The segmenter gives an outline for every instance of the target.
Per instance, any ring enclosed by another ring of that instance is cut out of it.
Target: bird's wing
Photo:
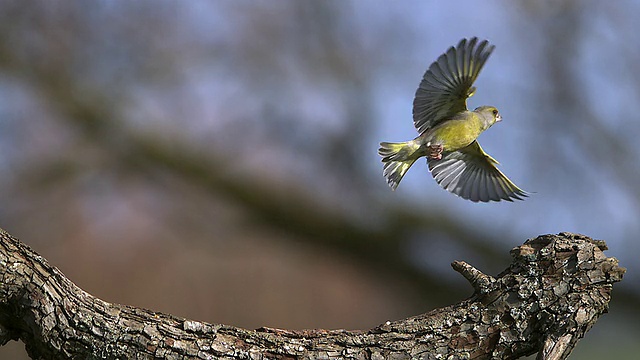
[[[494,49],[494,45],[490,45],[486,40],[478,42],[478,38],[474,37],[470,39],[462,39],[455,48],[451,47],[434,62],[425,73],[416,93],[413,104],[413,115],[414,125],[421,135],[429,129],[435,126],[442,121],[462,111],[467,110],[466,100],[474,94],[475,90],[473,84],[484,64]]]
[[[476,202],[482,202],[506,200],[511,202],[515,199],[522,200],[530,194],[522,190],[506,177],[496,166],[498,162],[483,151],[478,142],[475,141],[466,147],[459,150],[443,154],[442,160],[427,159],[430,172],[438,184],[445,189],[463,198]]]

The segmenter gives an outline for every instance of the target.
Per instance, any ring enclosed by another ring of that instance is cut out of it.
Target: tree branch
[[[250,330],[189,320],[129,306],[107,303],[81,290],[42,257],[4,231],[0,230],[0,344],[19,339],[25,343],[29,355],[35,359],[103,358],[139,359],[226,358],[230,359],[281,358],[325,359],[337,357],[359,359],[407,358],[512,359],[538,352],[538,359],[565,359],[579,340],[607,310],[613,283],[620,281],[625,271],[614,258],[607,258],[602,251],[606,249],[605,243],[584,236],[567,233],[539,236],[512,250],[513,261],[507,269],[495,278],[485,274],[463,262],[455,262],[451,265],[468,280],[475,290],[473,297],[459,303],[410,318],[386,323],[367,331],[327,330],[288,330],[265,328]]]

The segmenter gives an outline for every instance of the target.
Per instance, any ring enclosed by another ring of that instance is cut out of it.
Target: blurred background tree
[[[579,1],[403,2],[396,5],[381,1],[101,1],[81,2],[4,0],[0,2],[0,170],[0,226],[35,248],[82,288],[110,302],[124,303],[205,321],[246,327],[323,328],[368,328],[460,300],[472,291],[447,265],[459,258],[495,274],[508,265],[508,251],[528,237],[569,230],[607,240],[609,252],[631,270],[614,292],[611,311],[576,349],[576,358],[627,357],[640,351],[637,307],[640,299],[637,269],[640,202],[639,119],[632,113],[640,93],[639,1]],[[482,136],[485,149],[504,164],[500,167],[520,186],[536,193],[525,202],[484,204],[468,203],[438,188],[423,163],[417,164],[394,194],[387,188],[376,151],[378,142],[412,139],[411,106],[415,90],[429,63],[463,37],[488,38],[497,48],[480,77],[470,106],[497,105],[506,120]],[[0,347],[1,358],[27,358],[21,343]]]

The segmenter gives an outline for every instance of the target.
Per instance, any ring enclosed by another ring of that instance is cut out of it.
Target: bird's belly
[[[473,124],[466,123],[456,124],[455,123],[434,130],[430,143],[435,144],[442,145],[444,151],[454,151],[466,147],[479,137],[480,131],[474,126],[469,126]]]

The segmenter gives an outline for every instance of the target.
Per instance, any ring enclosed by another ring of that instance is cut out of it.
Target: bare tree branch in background
[[[584,60],[590,50],[613,60],[600,65],[609,65],[601,75],[617,86],[628,87],[624,82],[639,72],[630,67],[627,72],[614,72],[615,59],[635,58],[636,49],[629,46],[630,40],[623,40],[625,33],[615,42],[600,45],[601,40],[588,39],[599,34],[592,29],[592,20],[590,15],[600,5],[596,3],[564,0],[543,8],[531,3],[522,2],[521,6],[528,10],[532,20],[546,21],[549,25],[544,27],[546,41],[541,59],[543,63],[541,67],[546,70],[544,92],[540,93],[535,103],[542,104],[534,121],[545,130],[536,133],[538,140],[534,144],[544,143],[548,153],[552,154],[553,161],[539,162],[533,166],[544,166],[547,172],[552,167],[555,174],[582,172],[576,170],[581,166],[596,167],[598,171],[588,174],[592,178],[580,184],[559,182],[559,186],[566,186],[574,189],[582,187],[593,192],[596,183],[622,184],[624,196],[640,207],[640,190],[637,185],[640,168],[635,160],[637,156],[636,144],[621,136],[616,127],[622,126],[631,134],[637,133],[638,128],[624,123],[629,115],[625,109],[603,107],[606,101],[593,101],[587,90],[594,74],[584,71]],[[615,18],[615,13],[603,12],[609,22],[613,23],[620,20]],[[585,154],[578,162],[573,151],[566,151],[567,147],[575,147],[577,152]],[[598,44],[598,49],[584,49],[589,41]],[[640,86],[637,82],[633,87],[637,92]],[[625,96],[633,97],[631,93],[621,92]],[[564,179],[559,174],[556,179]]]
[[[11,47],[11,41],[0,42],[0,64],[6,72],[22,78],[35,89],[48,106],[81,141],[88,144],[88,154],[96,152],[105,160],[89,159],[97,164],[110,164],[114,171],[146,177],[162,172],[173,174],[187,182],[201,187],[212,196],[230,198],[266,225],[299,235],[308,242],[334,248],[359,260],[373,268],[409,281],[418,289],[430,289],[425,294],[434,302],[439,294],[448,297],[461,291],[422,272],[407,260],[405,243],[417,234],[433,233],[445,234],[449,240],[465,247],[480,257],[504,259],[491,244],[490,238],[472,227],[467,227],[444,212],[425,214],[404,206],[398,207],[367,197],[361,198],[362,208],[370,210],[370,216],[355,217],[346,209],[337,209],[323,200],[324,193],[316,194],[298,186],[295,178],[277,185],[250,175],[241,180],[227,175],[225,170],[234,168],[236,159],[214,151],[205,155],[195,146],[188,145],[178,139],[164,140],[162,134],[137,131],[130,126],[123,109],[129,104],[126,84],[96,87],[79,76],[75,64],[86,62],[85,55],[63,50],[99,39],[102,34],[87,32],[82,8],[67,8],[65,27],[62,32],[49,31],[50,19],[34,9],[35,25],[43,27],[38,31],[43,44],[50,44],[51,61],[38,61],[40,48],[30,49],[35,53],[25,58]],[[158,59],[168,78],[174,77],[171,57],[144,40],[146,36],[138,34],[129,39],[143,53],[134,57],[133,68],[139,68],[138,75],[149,71],[143,63],[151,57]],[[340,153],[345,164],[338,167],[352,171],[357,168],[350,165],[362,150],[356,128],[363,127],[354,122],[354,128],[329,141],[328,147]],[[334,68],[316,71],[335,74],[342,81],[353,84],[352,92],[361,100],[364,94],[361,77],[351,59],[335,55],[336,59],[324,61]],[[76,149],[70,159],[61,158],[37,170],[27,169],[30,181],[37,185],[38,178],[49,179],[62,169],[82,169],[78,154],[84,152]],[[362,121],[366,114],[356,116],[357,109],[348,110],[351,120]],[[318,41],[339,42],[330,28],[327,39],[319,37]],[[123,34],[117,32],[112,35],[117,42]],[[344,144],[348,151],[335,146],[334,142]],[[375,222],[360,220],[368,217],[377,218]],[[321,32],[313,31],[316,37],[323,36]],[[360,100],[352,105],[360,109]],[[329,155],[333,162],[337,155]]]

